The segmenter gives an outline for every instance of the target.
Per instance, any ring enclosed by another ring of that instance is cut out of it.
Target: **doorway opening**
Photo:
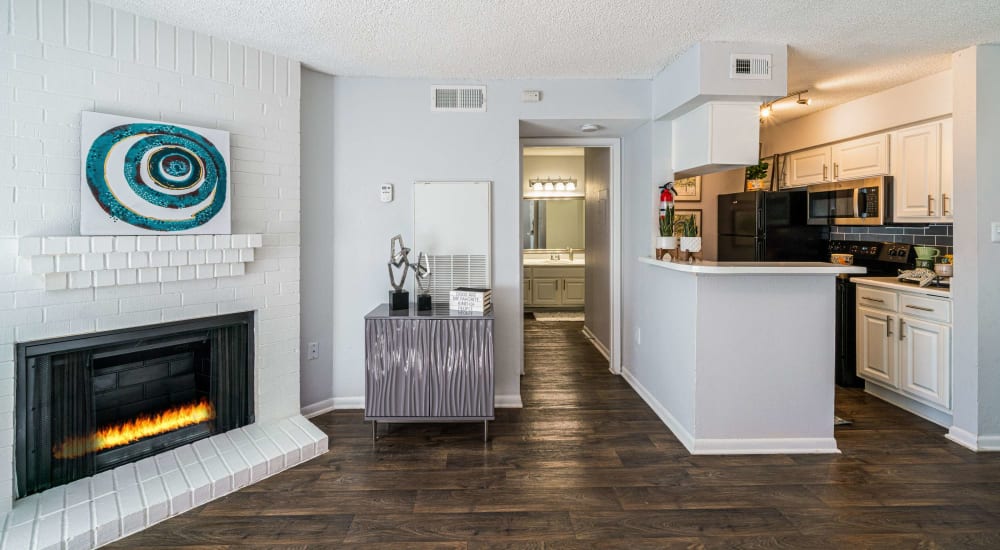
[[[615,254],[619,253],[614,228],[617,221],[613,206],[617,188],[618,140],[566,139],[562,140],[522,139],[519,242],[523,273],[521,289],[524,320],[525,364],[540,364],[535,348],[576,342],[582,345],[592,345],[603,357],[613,372],[617,372],[615,360],[617,344],[619,278],[615,276]]]

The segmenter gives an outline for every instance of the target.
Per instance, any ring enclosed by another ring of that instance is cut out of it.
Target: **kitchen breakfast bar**
[[[717,262],[673,263],[642,257],[638,269],[647,271],[642,277],[645,309],[638,319],[657,332],[637,339],[637,356],[622,372],[628,380],[692,454],[839,453],[833,436],[834,388],[835,276],[841,273],[862,274],[865,268],[818,262]]]

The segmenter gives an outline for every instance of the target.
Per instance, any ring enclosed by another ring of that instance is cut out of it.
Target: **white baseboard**
[[[976,452],[993,452],[1000,451],[1000,436],[979,436],[958,427],[952,426],[949,431],[945,436],[949,440],[969,449]]]
[[[747,439],[696,439],[692,453],[696,455],[770,454],[840,454],[835,438],[769,438]]]
[[[973,451],[979,451],[978,439],[979,439],[977,435],[952,425],[945,437],[949,440]]]
[[[520,394],[510,394],[506,395],[495,395],[494,400],[494,404],[496,408],[523,408],[523,403]]]
[[[981,451],[992,451],[990,452],[1000,451],[1000,436],[980,436],[978,439],[978,450]]]
[[[778,454],[840,454],[834,438],[780,438],[758,439],[699,439],[694,437],[627,369],[623,367],[622,376],[651,408],[692,455]]]
[[[300,414],[304,417],[308,419],[334,410],[334,398],[329,398],[310,405],[303,406],[300,411]]]
[[[621,373],[623,377],[632,387],[636,392],[652,409],[657,415],[685,447],[690,452],[694,453],[695,441],[694,436],[684,428],[682,424],[635,378],[629,370],[623,368]]]
[[[602,355],[610,362],[611,361],[610,352],[607,348],[592,332],[585,324],[582,330],[584,335],[597,350]]]
[[[333,410],[341,410],[364,409],[365,401],[364,396],[351,396],[347,397],[333,397]]]

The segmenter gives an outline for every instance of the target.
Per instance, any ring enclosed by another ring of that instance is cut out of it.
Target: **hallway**
[[[375,446],[360,411],[337,411],[313,419],[330,437],[330,453],[111,545],[120,548],[234,546],[355,547],[374,545],[420,548],[874,548],[1000,548],[1000,454],[975,454],[944,440],[944,430],[855,390],[837,391],[837,414],[855,422],[836,431],[843,455],[691,456],[624,381],[608,372],[606,360],[581,335],[582,323],[525,321],[526,376],[521,381],[525,409],[499,409],[486,446],[481,442],[481,424],[421,424],[388,426]]]

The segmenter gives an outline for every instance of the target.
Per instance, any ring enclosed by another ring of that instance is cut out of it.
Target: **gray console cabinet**
[[[493,314],[465,314],[438,309],[420,313],[412,306],[410,310],[390,311],[388,304],[382,304],[365,316],[365,358],[366,374],[364,420],[372,422],[373,440],[377,434],[377,422],[451,422],[484,421],[484,441],[487,433],[487,422],[494,419],[494,395]]]

